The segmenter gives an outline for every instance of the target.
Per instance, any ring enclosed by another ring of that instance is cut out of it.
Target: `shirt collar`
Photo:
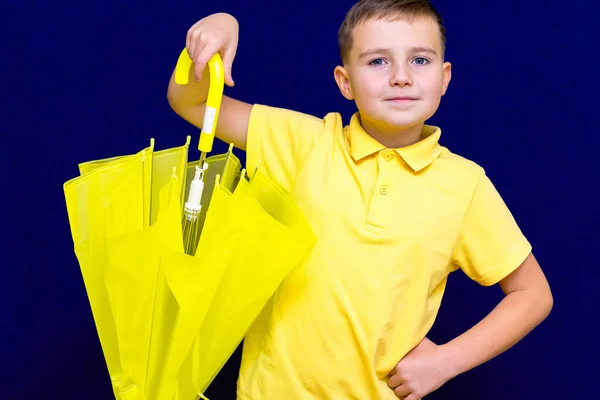
[[[425,125],[422,134],[422,140],[409,146],[393,149],[416,173],[431,164],[440,154],[442,150],[439,141],[441,134],[441,129],[435,126]],[[367,133],[361,125],[358,116],[356,112],[352,117],[349,128],[349,142],[351,154],[355,161],[357,161],[387,148],[377,141]]]

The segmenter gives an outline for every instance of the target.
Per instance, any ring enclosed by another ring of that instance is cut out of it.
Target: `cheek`
[[[371,100],[381,97],[383,89],[381,76],[375,75],[363,74],[365,75],[355,77],[355,83],[353,86],[353,93],[356,99],[362,101],[363,103],[367,103]]]
[[[427,86],[427,90],[432,93],[441,93],[443,90],[443,75],[441,71],[440,72],[436,71],[435,73],[430,73],[425,77],[425,81]]]
[[[424,93],[427,97],[432,98],[440,97],[443,93],[443,81],[441,76],[439,77],[430,77],[427,79],[423,80],[422,89]]]

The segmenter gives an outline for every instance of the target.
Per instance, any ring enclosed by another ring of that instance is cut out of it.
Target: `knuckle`
[[[199,32],[198,37],[198,38],[202,43],[206,44],[211,42],[215,40],[214,34],[211,32],[205,31]]]
[[[199,29],[192,29],[189,34],[191,38],[196,39],[200,36],[201,32]]]
[[[207,62],[208,61],[206,57],[206,56],[202,55],[202,54],[195,57],[194,62],[197,64],[203,64]]]

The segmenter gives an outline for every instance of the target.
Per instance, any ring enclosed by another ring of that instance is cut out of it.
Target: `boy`
[[[252,172],[259,160],[273,179],[292,196],[308,218],[319,240],[309,257],[286,278],[245,339],[237,393],[240,400],[281,399],[421,399],[452,378],[483,363],[513,346],[548,315],[554,302],[549,287],[528,243],[482,168],[442,147],[438,142],[442,130],[424,123],[434,114],[451,80],[451,65],[444,61],[445,33],[440,16],[427,0],[362,0],[349,11],[338,33],[342,63],[333,73],[343,97],[356,102],[358,110],[347,127],[342,125],[340,114],[330,113],[322,119],[289,110],[244,103],[224,96],[216,136],[247,151],[247,170]],[[219,51],[226,67],[226,84],[233,86],[231,68],[238,41],[238,22],[228,14],[215,14],[199,21],[188,32],[186,46],[195,64],[191,84],[178,87],[171,78],[167,98],[178,115],[200,128],[209,84],[206,62]],[[438,346],[425,338],[439,309],[448,274],[459,268],[475,281],[487,286],[499,283],[506,296],[495,309],[477,325],[450,342]]]

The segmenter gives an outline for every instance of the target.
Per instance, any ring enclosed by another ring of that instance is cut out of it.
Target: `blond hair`
[[[441,15],[428,0],[361,0],[354,5],[348,12],[338,32],[338,41],[341,59],[343,64],[347,61],[353,44],[352,34],[354,29],[359,25],[371,19],[386,19],[393,20],[404,19],[411,21],[417,18],[431,18],[438,24],[441,36],[442,50],[442,55],[444,54],[446,42],[446,32]]]

